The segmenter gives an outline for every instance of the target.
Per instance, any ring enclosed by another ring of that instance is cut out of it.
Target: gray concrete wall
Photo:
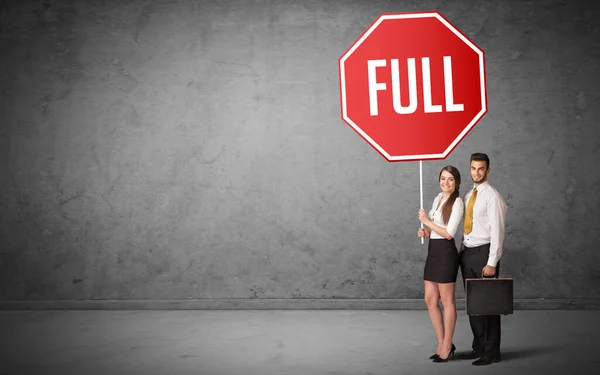
[[[515,299],[600,299],[599,141],[600,99],[600,11],[596,1],[215,1],[108,1],[82,2],[65,1],[6,1],[2,3],[0,87],[0,301],[254,299],[420,299],[423,295],[422,272],[427,250],[417,238],[419,198],[419,163],[389,163],[340,119],[338,59],[380,13],[437,9],[486,52],[489,113],[446,160],[423,162],[425,206],[429,207],[438,190],[437,175],[444,164],[456,165],[463,174],[463,192],[469,187],[468,162],[470,153],[481,150],[491,155],[491,181],[508,202],[507,233],[501,275],[515,278]],[[460,285],[456,297],[465,296]]]

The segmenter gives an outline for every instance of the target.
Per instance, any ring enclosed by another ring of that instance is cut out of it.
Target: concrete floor
[[[436,340],[426,311],[334,311],[330,310],[276,311],[262,310],[206,311],[0,311],[0,375],[75,374],[79,375],[174,374],[218,375],[321,374],[331,375],[380,374],[536,374],[595,374],[600,363],[597,339],[600,332],[599,311],[516,311],[514,315],[503,316],[502,362],[485,367],[472,366],[470,361],[456,361],[439,364],[433,363],[426,358],[436,349]],[[454,341],[458,352],[470,351],[470,332],[466,312],[460,309]]]

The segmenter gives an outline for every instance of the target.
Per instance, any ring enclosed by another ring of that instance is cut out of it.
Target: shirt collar
[[[484,190],[488,187],[490,186],[489,181],[490,180],[486,180],[486,181],[482,183],[477,187],[477,191],[480,192]],[[475,185],[473,185],[473,189],[471,191],[475,188]]]

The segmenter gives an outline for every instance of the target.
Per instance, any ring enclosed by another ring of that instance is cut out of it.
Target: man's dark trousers
[[[500,315],[482,315],[480,316],[469,316],[470,325],[474,337],[472,345],[472,349],[479,354],[483,355],[500,356],[501,327],[501,319]],[[472,248],[464,247],[460,257],[461,272],[464,286],[467,278],[481,278],[483,269],[486,265],[488,260],[490,244]],[[499,276],[500,263],[498,262],[496,268],[495,279]]]

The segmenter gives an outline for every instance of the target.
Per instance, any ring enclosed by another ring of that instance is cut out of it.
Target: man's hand
[[[496,268],[488,265],[486,265],[483,269],[483,276],[486,277],[491,277],[495,275],[496,273]]]

